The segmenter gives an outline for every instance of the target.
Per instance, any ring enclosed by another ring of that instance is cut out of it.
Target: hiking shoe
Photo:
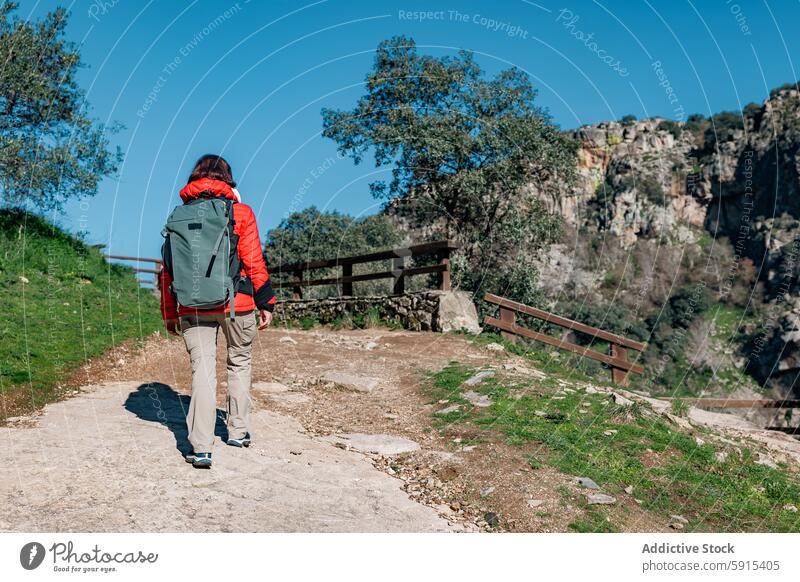
[[[211,453],[196,453],[192,452],[192,453],[187,454],[185,458],[186,462],[191,463],[194,467],[199,468],[210,468],[212,464],[212,458]]]
[[[251,443],[251,436],[249,432],[242,437],[237,439],[233,439],[229,438],[227,440],[227,444],[231,446],[238,447],[249,447]]]

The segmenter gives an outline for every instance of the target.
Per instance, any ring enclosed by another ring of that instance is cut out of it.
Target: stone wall
[[[469,293],[458,291],[445,292],[439,291],[425,291],[395,296],[341,297],[313,300],[288,300],[278,304],[275,311],[276,319],[300,322],[305,319],[312,319],[323,324],[330,324],[338,321],[344,323],[356,317],[363,317],[371,313],[377,314],[382,321],[394,322],[409,330],[418,331],[435,331],[444,332],[462,330],[478,333],[481,331],[476,310]]]

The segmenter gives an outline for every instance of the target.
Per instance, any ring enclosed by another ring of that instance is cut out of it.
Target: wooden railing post
[[[342,281],[342,295],[350,297],[354,295],[353,289],[353,285],[352,281]],[[342,277],[352,277],[353,273],[353,264],[347,263],[342,265]]]
[[[293,287],[292,300],[299,300],[303,298],[303,294],[302,287],[296,284]],[[303,272],[302,268],[293,272],[293,282],[296,283],[302,281]]]
[[[438,288],[447,291],[451,289],[450,262],[450,253],[460,247],[450,240],[439,240],[400,248],[390,249],[353,256],[312,260],[273,266],[270,271],[274,275],[283,277],[274,279],[272,284],[274,289],[284,289],[293,288],[295,300],[302,298],[302,287],[334,285],[340,288],[343,296],[354,296],[353,284],[357,282],[384,279],[393,279],[392,292],[400,294],[405,292],[405,280],[409,277],[432,274],[438,274]],[[376,272],[360,272],[354,275],[354,265],[389,261],[393,261],[391,270]],[[435,257],[436,263],[417,266],[408,266],[408,257]],[[320,269],[333,269],[338,270],[341,266],[341,271],[326,277],[316,277],[310,273]]]
[[[627,385],[630,373],[645,374],[643,366],[629,360],[627,351],[631,349],[641,353],[647,349],[647,344],[594,327],[505,298],[486,292],[483,301],[500,307],[500,319],[487,315],[484,319],[485,323],[501,330],[503,337],[512,341],[514,336],[535,340],[606,364],[612,371],[612,378],[614,382],[623,386]],[[531,317],[571,330],[588,335],[595,340],[608,342],[610,346],[610,354],[580,345],[514,324],[516,312]]]
[[[613,383],[623,386],[628,386],[628,371],[620,368],[612,367],[612,379]],[[627,353],[627,349],[612,342],[610,351],[613,358],[626,362],[628,361]]]
[[[392,259],[393,295],[400,295],[404,294],[404,285],[405,279],[404,275],[405,263],[405,256],[399,256]]]
[[[450,250],[446,250],[439,253],[439,262],[445,269],[439,274],[439,286],[441,291],[451,291],[450,260]]]
[[[514,311],[507,308],[500,306],[500,319],[501,321],[510,325],[515,325],[516,314]],[[505,331],[501,331],[501,337],[508,341],[512,343],[516,343],[517,337],[516,335],[510,332]]]

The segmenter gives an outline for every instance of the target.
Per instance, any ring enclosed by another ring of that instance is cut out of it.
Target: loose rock
[[[251,385],[253,390],[270,394],[284,393],[290,391],[289,387],[281,383],[275,382],[256,382]]]
[[[769,455],[759,452],[757,460],[755,462],[757,464],[769,467],[769,468],[778,469],[778,465]]]
[[[577,477],[577,483],[581,486],[590,489],[599,489],[599,485],[590,478],[586,477]]]
[[[341,435],[332,435],[323,439],[334,444],[360,452],[378,454],[385,456],[392,456],[415,451],[420,449],[420,445],[409,439],[392,435],[380,434],[373,434],[352,433]]]
[[[482,382],[486,379],[494,376],[495,372],[492,370],[483,370],[474,375],[462,383],[467,386],[474,386]]]
[[[440,410],[435,413],[437,415],[445,415],[450,413],[459,411],[461,409],[460,405],[456,404],[454,404]]]
[[[489,397],[470,390],[465,392],[461,394],[461,396],[471,402],[474,406],[481,407],[488,407],[492,405],[492,401]]]
[[[325,381],[332,382],[344,388],[364,393],[368,393],[375,389],[378,385],[378,380],[374,378],[358,376],[351,374],[333,371],[329,371],[324,374],[322,378]]]
[[[633,401],[617,393],[612,392],[611,395],[612,398],[615,403],[621,406],[629,406],[633,405]]]
[[[586,496],[588,504],[592,505],[597,504],[604,505],[608,505],[616,503],[617,499],[612,496],[602,493],[591,493]]]

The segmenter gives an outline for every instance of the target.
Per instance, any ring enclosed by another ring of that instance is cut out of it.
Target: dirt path
[[[439,432],[432,425],[432,413],[443,404],[431,401],[421,388],[428,373],[456,360],[476,367],[515,368],[526,363],[508,353],[481,348],[459,336],[374,329],[349,331],[275,329],[260,333],[253,354],[254,445],[246,451],[224,445],[225,423],[219,422],[212,471],[196,470],[183,461],[181,450],[187,449],[185,417],[192,380],[182,339],[153,337],[138,353],[119,348],[80,371],[78,393],[31,416],[17,418],[1,430],[0,455],[3,477],[0,481],[0,531],[476,531],[493,529],[485,523],[493,514],[502,516],[496,529],[514,531],[565,531],[584,514],[574,478],[545,465],[531,471],[525,446],[510,446],[501,438],[464,446],[478,436],[468,427]],[[691,409],[691,421],[734,436],[758,440],[788,456],[800,459],[800,444],[785,435],[766,433],[735,417]],[[662,531],[668,525],[626,497],[607,510],[620,531]],[[225,391],[224,340],[218,354],[218,416],[223,417]],[[361,385],[343,386],[342,374],[361,378]],[[340,375],[338,383],[326,379],[332,372]],[[653,408],[669,405],[652,400]]]
[[[466,342],[442,336],[416,334],[364,331],[322,334],[273,330],[261,334],[254,352],[254,444],[249,450],[226,447],[218,438],[224,435],[224,424],[219,423],[213,470],[196,470],[182,460],[180,449],[186,447],[185,411],[191,382],[182,341],[153,338],[141,354],[128,354],[123,348],[87,367],[84,373],[96,383],[82,387],[75,397],[48,406],[36,416],[18,418],[3,431],[0,463],[5,468],[0,490],[5,509],[0,516],[0,531],[460,531],[471,526],[445,506],[437,509],[416,502],[402,488],[404,482],[373,466],[379,456],[344,450],[325,437],[334,432],[409,433],[400,426],[388,431],[370,424],[369,417],[406,426],[419,414],[416,398],[405,398],[421,368],[440,366],[471,348]],[[330,370],[378,378],[378,385],[371,394],[345,390],[318,379]],[[263,382],[281,382],[287,390],[280,393],[262,392]],[[220,405],[224,409],[224,365],[220,351]],[[421,451],[435,453],[436,443],[420,441]],[[357,405],[358,414],[346,413]]]

